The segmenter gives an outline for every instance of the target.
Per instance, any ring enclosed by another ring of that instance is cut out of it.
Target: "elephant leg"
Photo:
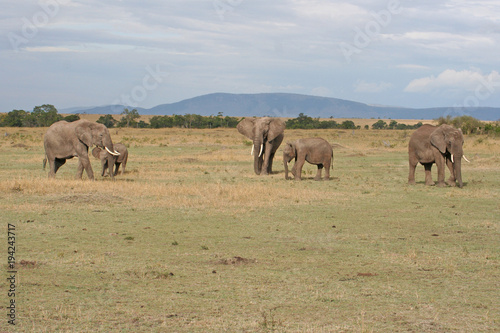
[[[325,171],[324,180],[330,180],[330,174],[331,162],[329,161],[326,162],[328,163],[323,164]]]
[[[55,178],[55,175],[58,170],[61,166],[65,164],[66,160],[65,159],[61,159],[55,158],[53,159],[48,159],[50,168],[49,174],[49,178]]]
[[[268,174],[272,174],[272,167],[273,161],[275,154],[276,153],[272,153],[269,158],[268,167],[267,166]]]
[[[318,164],[317,167],[317,173],[314,179],[316,181],[320,181],[321,179],[321,177],[323,166],[322,164]]]
[[[414,185],[416,184],[415,179],[415,173],[416,167],[418,163],[417,161],[413,161],[410,157],[409,165],[409,169],[408,184],[410,185]]]
[[[255,170],[256,175],[260,175],[262,171],[263,160],[263,156],[257,157],[259,156],[256,156],[254,166],[255,166]]]
[[[105,174],[107,166],[107,161],[105,160],[103,160],[101,164],[102,168],[101,176],[104,177],[105,177]]]
[[[272,160],[274,156],[274,153],[272,153],[273,146],[271,142],[266,142],[264,145],[263,162],[261,170],[261,174],[266,175],[270,174],[271,173],[272,165]]]
[[[445,187],[446,185],[444,178],[445,180],[445,162],[443,157],[442,159],[436,160],[436,163],[438,171],[438,179],[437,186],[440,187]]]
[[[116,176],[118,173],[120,166],[121,163],[115,163],[115,168],[114,175]]]
[[[49,170],[48,177],[51,178],[55,178],[55,160],[49,159],[48,158],[49,166]]]
[[[293,169],[295,169],[293,174],[294,174],[294,179],[297,180],[301,180],[302,169],[304,164],[305,160],[298,159],[295,163]]]
[[[297,162],[295,159],[294,164],[290,171],[291,173],[294,177],[295,179],[296,175],[296,168]]]
[[[83,174],[84,167],[82,163],[81,164],[81,159],[79,159],[77,169],[77,173],[75,178],[77,179],[81,179]]]
[[[269,173],[269,159],[267,153],[262,160],[261,169],[261,174],[264,175],[268,175]]]
[[[79,157],[79,160],[78,165],[76,178],[80,179],[82,178],[83,170],[85,170],[90,180],[94,180],[94,176],[88,156],[86,157],[88,158],[83,157]]]
[[[430,186],[435,185],[435,184],[432,179],[431,169],[432,167],[432,163],[426,163],[424,164],[425,174],[425,184]]]

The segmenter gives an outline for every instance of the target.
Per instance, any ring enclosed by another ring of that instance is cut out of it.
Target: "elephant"
[[[66,160],[75,157],[79,158],[76,179],[81,179],[84,168],[90,180],[94,180],[94,176],[88,154],[88,149],[95,145],[108,151],[112,155],[117,156],[121,154],[115,151],[109,131],[105,125],[81,119],[73,122],[61,121],[56,122],[49,127],[44,137],[44,141],[45,157],[43,165],[45,167],[47,160],[49,162],[50,170],[48,174],[49,178],[55,178],[55,174],[61,166],[65,164]],[[112,167],[114,163],[108,163],[110,174],[113,179]]]
[[[458,181],[458,185],[461,189],[463,185],[461,170],[461,161],[462,157],[468,162],[470,161],[463,155],[463,148],[464,138],[461,130],[446,124],[436,126],[425,124],[419,128],[411,135],[408,147],[409,159],[409,171],[408,184],[415,185],[415,168],[419,162],[425,167],[425,185],[435,185],[432,179],[431,170],[432,164],[436,163],[438,170],[438,181],[437,186],[442,187],[446,186],[445,180],[445,165],[447,165],[451,174],[447,182],[451,186],[455,186]]]
[[[284,137],[285,122],[278,118],[265,117],[261,118],[246,118],[239,122],[237,126],[238,131],[245,136],[253,141],[252,151],[251,153],[254,157],[254,170],[256,175],[267,175],[272,173],[272,166],[274,155],[282,142]]]
[[[330,166],[332,165],[333,155],[333,148],[325,139],[318,137],[311,138],[299,139],[293,142],[287,142],[283,150],[283,162],[285,170],[285,179],[290,179],[288,176],[288,164],[292,159],[296,159],[291,172],[294,176],[294,180],[301,180],[302,168],[306,160],[309,164],[317,165],[317,173],[314,179],[317,181],[321,180],[322,169],[325,168],[325,173],[324,180],[330,180]]]
[[[99,147],[95,147],[92,151],[92,155],[97,159],[101,161],[102,168],[102,172],[101,176],[105,176],[106,169],[108,169],[108,164],[110,159],[115,168],[113,174],[115,176],[117,175],[121,164],[123,165],[121,172],[122,176],[125,172],[126,166],[128,158],[128,152],[127,147],[121,143],[117,143],[113,145],[115,150],[121,154],[119,156],[115,156],[104,150]]]

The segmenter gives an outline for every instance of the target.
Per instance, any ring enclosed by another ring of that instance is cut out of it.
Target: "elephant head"
[[[262,171],[264,175],[272,172],[272,160],[276,151],[283,140],[283,135],[285,128],[285,122],[278,118],[265,117],[261,118],[244,118],[237,126],[238,131],[249,139],[253,141],[252,151],[252,155],[254,155],[254,171],[258,176]]]
[[[75,133],[78,139],[85,144],[89,148],[94,145],[102,149],[104,149],[110,154],[114,156],[118,156],[121,154],[114,149],[110,134],[108,128],[102,124],[92,122],[84,121],[76,125],[75,129]]]
[[[285,172],[285,179],[289,179],[288,174],[288,164],[292,159],[296,158],[296,148],[294,144],[294,143],[287,142],[283,150],[283,161]],[[293,167],[292,170],[292,174],[295,176]]]
[[[430,138],[431,144],[439,150],[446,160],[447,163],[451,163],[453,167],[454,177],[458,183],[459,187],[463,187],[461,172],[461,159],[462,157],[468,162],[467,158],[463,155],[463,147],[464,139],[462,131],[451,126],[443,124],[432,132]]]

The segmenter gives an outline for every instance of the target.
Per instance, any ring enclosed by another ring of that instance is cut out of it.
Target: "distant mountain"
[[[175,103],[159,105],[149,109],[136,108],[141,115],[177,115],[194,114],[209,116],[220,114],[237,117],[250,116],[269,116],[289,118],[295,118],[301,113],[316,118],[363,118],[402,119],[433,119],[443,116],[451,115],[452,116],[469,115],[481,120],[500,120],[500,108],[479,107],[475,108],[435,108],[417,109],[398,107],[372,105],[340,99],[296,94],[280,93],[242,94],[214,93],[184,100]],[[119,105],[104,106],[78,109],[72,108],[72,113],[103,114],[120,114],[125,107],[131,109],[135,107]],[[65,113],[63,109],[59,113]]]
[[[74,107],[70,108],[60,109],[57,111],[62,114],[70,114],[70,113],[74,114],[78,113],[79,114],[104,114],[102,115],[110,114],[114,115],[115,114],[121,114],[126,107],[130,110],[135,109],[141,114],[148,114],[147,111],[148,109],[141,108],[121,105],[105,105],[107,106],[87,107]]]

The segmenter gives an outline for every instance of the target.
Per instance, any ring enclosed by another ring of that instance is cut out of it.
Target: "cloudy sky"
[[[147,108],[214,92],[242,93],[287,92],[339,98],[371,104],[412,107],[465,106],[500,106],[500,5],[498,0],[469,1],[465,0],[359,0],[351,1],[329,0],[28,0],[20,1],[0,0],[0,84],[0,113],[16,109],[32,110],[36,105],[53,104],[59,109],[78,106],[94,106],[118,103]]]

